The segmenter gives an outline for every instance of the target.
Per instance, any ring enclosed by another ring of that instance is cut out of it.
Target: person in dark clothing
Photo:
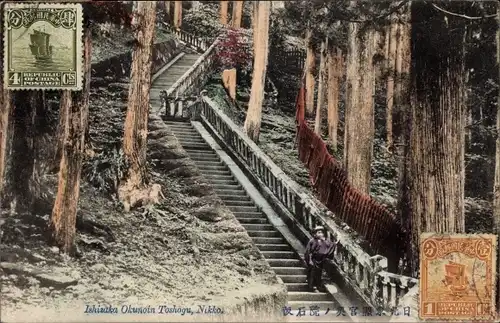
[[[307,278],[309,289],[314,292],[319,292],[318,290],[321,286],[321,279],[324,263],[327,258],[333,258],[333,254],[335,249],[335,243],[325,238],[324,228],[318,225],[313,231],[314,236],[308,243],[304,256],[307,266]]]

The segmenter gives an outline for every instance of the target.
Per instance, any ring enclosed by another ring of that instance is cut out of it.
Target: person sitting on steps
[[[322,226],[316,226],[313,231],[314,236],[308,243],[304,256],[307,266],[307,280],[309,289],[314,292],[319,292],[318,288],[321,288],[321,279],[324,263],[327,258],[333,258],[333,254],[335,249],[336,244],[325,238],[324,229]]]

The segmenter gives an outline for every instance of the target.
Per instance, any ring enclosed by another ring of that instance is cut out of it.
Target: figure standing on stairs
[[[307,279],[309,287],[313,292],[319,292],[317,288],[321,288],[321,279],[324,263],[327,258],[332,258],[335,249],[335,245],[332,241],[325,239],[324,228],[320,226],[316,226],[313,231],[314,237],[309,241],[304,255],[307,266]]]

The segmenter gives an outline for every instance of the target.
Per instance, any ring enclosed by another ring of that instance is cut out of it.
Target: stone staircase
[[[267,217],[256,205],[233,175],[227,165],[223,163],[217,154],[203,138],[189,121],[166,121],[167,125],[171,128],[185,150],[196,164],[200,171],[212,185],[220,198],[233,213],[237,219],[247,231],[249,235],[262,253],[271,267],[286,285],[288,292],[288,304],[294,312],[303,306],[307,312],[313,306],[318,306],[320,311],[324,311],[328,308],[333,311],[340,307],[330,294],[309,292],[306,281],[306,269],[299,256],[286,241],[282,235],[270,222]]]
[[[159,72],[160,75],[154,81],[151,87],[150,96],[150,103],[153,107],[157,108],[161,107],[160,92],[170,88],[174,83],[190,69],[201,55],[194,52],[195,51],[187,50],[181,57],[174,61],[170,64],[170,63],[165,67],[166,71],[164,72]]]

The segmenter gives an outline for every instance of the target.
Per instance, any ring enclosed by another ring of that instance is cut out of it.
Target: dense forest
[[[301,0],[293,1],[166,1],[109,2],[93,1],[84,3],[84,78],[82,91],[10,91],[0,82],[0,205],[2,209],[2,261],[43,257],[44,263],[71,262],[74,269],[87,266],[101,272],[99,256],[126,253],[118,261],[123,264],[135,255],[124,246],[135,244],[146,257],[164,247],[173,255],[161,260],[172,272],[173,299],[184,293],[196,297],[174,267],[189,270],[194,258],[202,263],[189,276],[196,281],[223,272],[228,286],[246,287],[256,271],[275,283],[254,255],[210,251],[212,242],[222,250],[231,249],[231,239],[238,239],[236,244],[251,244],[242,237],[221,238],[215,234],[235,233],[234,225],[213,225],[198,210],[210,204],[200,195],[195,198],[187,193],[194,185],[185,178],[166,171],[155,149],[168,147],[170,156],[186,158],[176,138],[166,130],[168,144],[157,142],[163,132],[150,126],[157,122],[150,106],[155,43],[173,37],[166,25],[210,41],[221,40],[216,50],[216,65],[203,89],[288,176],[318,196],[323,194],[304,165],[300,145],[300,119],[326,144],[327,151],[341,166],[350,185],[372,202],[392,222],[375,235],[356,232],[372,254],[381,253],[389,258],[391,271],[418,278],[420,233],[500,233],[500,93],[500,7],[496,1],[389,1],[385,2]],[[131,53],[130,75],[110,80],[93,76],[95,58],[121,46]],[[232,267],[202,269],[214,263],[208,257],[219,257],[219,266],[226,262],[243,262]],[[163,230],[157,235],[140,228],[147,220]],[[29,282],[16,280],[12,285],[29,294]],[[217,279],[212,277],[205,290],[216,289]],[[54,246],[60,259],[51,262]],[[191,260],[172,260],[176,254]],[[242,275],[230,277],[232,268]],[[39,256],[22,256],[32,250]],[[155,240],[154,251],[148,239]],[[215,236],[200,238],[205,233]]]

